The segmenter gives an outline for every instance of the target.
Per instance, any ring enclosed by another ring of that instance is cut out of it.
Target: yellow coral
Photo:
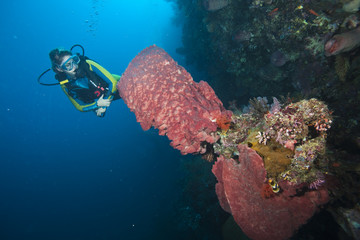
[[[262,157],[264,161],[264,165],[267,172],[267,177],[271,178],[276,179],[280,173],[284,172],[290,164],[294,154],[292,151],[284,147],[272,140],[267,142],[267,145],[261,144],[256,137],[259,131],[253,130],[248,137],[246,141],[249,145],[253,149]]]

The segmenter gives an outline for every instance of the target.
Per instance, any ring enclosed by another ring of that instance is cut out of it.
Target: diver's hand
[[[97,106],[100,107],[109,107],[111,102],[111,100],[109,99],[103,99],[104,95],[102,95],[97,101]]]
[[[105,107],[101,107],[95,110],[97,116],[101,117],[102,115],[103,117],[104,112],[105,114],[106,108]]]

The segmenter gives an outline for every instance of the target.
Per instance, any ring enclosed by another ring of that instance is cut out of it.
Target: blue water
[[[161,231],[166,232],[168,228],[163,224],[169,221],[174,201],[181,190],[177,183],[179,153],[170,147],[167,138],[158,136],[153,130],[144,132],[122,100],[113,102],[103,119],[92,113],[83,113],[76,110],[58,86],[48,87],[38,85],[36,78],[51,65],[47,54],[56,47],[70,48],[74,44],[82,44],[85,48],[85,55],[95,60],[112,73],[121,74],[135,55],[149,45],[156,44],[164,49],[177,60],[182,61],[174,52],[181,44],[180,30],[172,25],[172,8],[167,2],[160,0],[92,0],[34,1],[22,0],[4,1],[0,10],[0,64],[2,73],[0,91],[0,138],[0,240],[39,239],[154,239]],[[51,82],[53,78],[52,72],[45,75],[43,80]]]

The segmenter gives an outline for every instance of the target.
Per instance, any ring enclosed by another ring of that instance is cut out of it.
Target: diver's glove
[[[99,108],[95,110],[97,116],[99,117],[103,117],[105,115],[106,109],[105,107],[99,107]]]
[[[100,107],[109,107],[111,102],[111,99],[103,99],[104,95],[102,95],[97,101],[97,106]]]

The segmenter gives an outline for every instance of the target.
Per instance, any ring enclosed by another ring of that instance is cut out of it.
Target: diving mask
[[[79,56],[78,55],[74,55],[72,56],[61,65],[60,68],[66,71],[70,71],[74,70],[75,67],[79,64],[80,60]]]

